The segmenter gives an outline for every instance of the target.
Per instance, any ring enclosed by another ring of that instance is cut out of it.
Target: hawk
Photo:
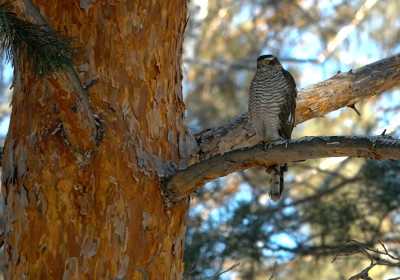
[[[250,90],[248,107],[249,115],[249,120],[255,131],[257,136],[266,143],[269,143],[280,140],[287,140],[291,138],[291,134],[295,123],[295,114],[297,91],[294,79],[289,72],[284,69],[278,59],[272,55],[260,55],[257,60],[257,67],[255,75],[251,83]],[[278,200],[282,193],[284,186],[284,173],[287,169],[287,164],[279,166],[276,165],[267,170],[271,175],[270,197],[274,200]]]

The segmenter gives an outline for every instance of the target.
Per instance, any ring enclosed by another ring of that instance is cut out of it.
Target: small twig
[[[352,104],[347,106],[348,107],[355,111],[358,116],[361,117],[361,113],[359,111],[355,106],[355,104]]]
[[[234,269],[240,265],[240,263],[236,263],[234,264],[225,270],[222,271],[210,277],[209,279],[215,280],[219,279],[220,276]]]
[[[393,259],[398,260],[400,261],[400,257],[395,256],[389,252],[386,246],[383,242],[384,241],[379,240],[379,242],[383,248],[385,252],[386,255]]]
[[[400,267],[400,258],[396,256],[389,252],[389,251],[385,245],[382,241],[378,241],[382,247],[384,251],[381,251],[374,248],[369,247],[368,245],[363,243],[356,240],[350,240],[348,243],[355,246],[354,251],[340,252],[334,257],[333,261],[335,261],[338,256],[342,256],[347,255],[347,256],[356,254],[360,253],[365,256],[370,260],[370,264],[360,272],[350,277],[349,280],[366,279],[373,279],[369,276],[369,272],[373,267],[377,266]],[[392,280],[400,278],[393,278]]]
[[[378,241],[384,250],[387,255],[389,255],[388,251],[384,243],[380,240]]]
[[[350,277],[348,280],[353,280],[362,279],[369,280],[373,280],[369,275],[369,271],[376,265],[375,263],[371,261],[371,264],[360,272]]]
[[[277,263],[276,261],[273,266],[271,275],[268,280],[273,280],[275,276],[278,264]]]

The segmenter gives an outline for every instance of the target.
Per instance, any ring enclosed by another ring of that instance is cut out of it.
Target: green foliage
[[[367,160],[352,178],[332,178],[332,173],[322,177],[322,191],[327,193],[317,198],[311,194],[294,201],[281,201],[276,205],[263,205],[257,202],[262,194],[255,194],[253,198],[229,208],[228,215],[223,210],[223,220],[217,215],[202,222],[200,216],[194,215],[191,219],[196,219],[196,227],[189,227],[185,256],[186,272],[191,271],[189,279],[203,279],[206,271],[222,271],[224,262],[240,263],[239,270],[242,279],[257,279],[272,273],[273,259],[277,260],[282,267],[278,279],[338,279],[355,273],[357,267],[363,267],[363,261],[357,258],[346,260],[346,265],[340,262],[331,263],[334,256],[351,240],[360,240],[368,244],[375,244],[386,236],[397,237],[395,233],[387,230],[383,225],[383,220],[395,226],[396,222],[387,218],[400,207],[400,163],[396,161],[377,161]],[[285,239],[276,238],[283,235],[290,238],[289,244]],[[345,161],[350,167],[356,163],[350,161]],[[315,256],[317,259],[303,258],[307,256]],[[294,265],[285,267],[285,263],[294,263]],[[340,165],[343,172],[346,166]]]
[[[71,41],[65,38],[45,26],[37,25],[21,19],[13,12],[10,2],[5,2],[0,4],[0,51],[4,53],[7,61],[13,61],[14,67],[22,57],[29,60],[35,73],[41,76],[55,72],[60,70],[67,66],[72,65],[72,54]]]
[[[390,211],[400,207],[400,161],[378,161],[368,160],[362,168],[361,173],[365,182],[364,188],[362,192],[362,196],[368,198],[371,202],[370,207],[375,209],[377,211]]]

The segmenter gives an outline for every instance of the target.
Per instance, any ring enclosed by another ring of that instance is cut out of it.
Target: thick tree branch
[[[262,143],[252,147],[232,151],[220,156],[216,156],[193,165],[186,169],[178,172],[167,180],[164,187],[166,192],[171,200],[178,200],[188,196],[199,188],[206,182],[226,175],[230,173],[252,167],[259,166],[267,167],[274,164],[279,164],[299,161],[316,158],[349,156],[370,158],[377,159],[391,159],[400,160],[400,140],[390,138],[385,136],[371,137],[341,136],[326,136],[322,137],[306,137],[296,140],[290,141],[286,149],[286,143],[275,143],[270,149],[266,149]]]
[[[396,55],[365,66],[353,71],[345,73],[338,74],[327,80],[300,91],[297,101],[296,118],[297,124],[316,117],[321,117],[328,113],[337,109],[355,104],[361,100],[374,95],[379,94],[400,85],[400,55]],[[198,160],[203,160],[214,156],[223,154],[229,151],[240,148],[252,146],[258,142],[252,130],[247,122],[247,113],[239,116],[231,122],[220,127],[208,129],[197,134],[196,137],[199,147]]]

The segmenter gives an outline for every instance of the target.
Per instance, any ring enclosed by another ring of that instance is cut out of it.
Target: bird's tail
[[[271,178],[271,182],[270,191],[269,193],[272,200],[276,201],[280,199],[282,193],[284,188],[284,172],[287,171],[287,166],[286,164],[284,165],[275,165],[271,167],[267,170],[270,174]]]

